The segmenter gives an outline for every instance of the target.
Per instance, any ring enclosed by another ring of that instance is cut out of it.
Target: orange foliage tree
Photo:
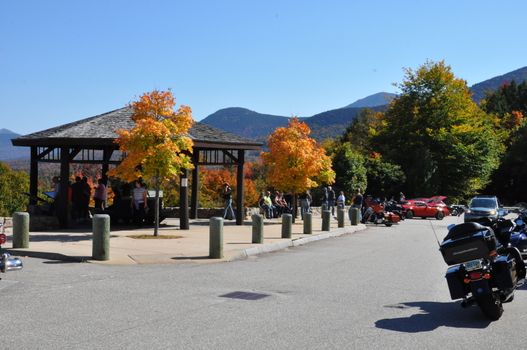
[[[129,182],[142,178],[155,188],[155,224],[154,235],[158,236],[159,218],[159,191],[162,184],[172,180],[179,175],[183,169],[193,169],[191,155],[193,143],[188,136],[188,132],[193,123],[190,106],[180,106],[178,110],[174,112],[175,100],[171,91],[154,91],[143,94],[138,100],[130,104],[133,111],[132,118],[136,125],[130,130],[119,130],[116,142],[126,156],[120,164],[109,172],[109,176],[115,176]]]
[[[296,194],[300,193],[323,184],[333,184],[335,177],[335,173],[332,168],[331,158],[327,155],[325,151],[314,139],[309,136],[311,131],[307,124],[295,117],[290,120],[288,126],[278,128],[269,136],[268,141],[269,152],[262,152],[261,156],[264,164],[267,169],[267,181],[270,185],[283,192],[292,192],[294,200],[295,215],[296,217]]]

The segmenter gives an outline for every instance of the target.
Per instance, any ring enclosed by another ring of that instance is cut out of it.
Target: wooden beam
[[[68,147],[61,147],[60,178],[60,188],[58,196],[57,211],[57,216],[59,220],[60,226],[63,228],[68,228],[70,225],[70,210],[68,200],[69,178],[70,173],[69,168],[70,164],[69,151]]]
[[[190,219],[194,219],[198,218],[199,194],[199,167],[198,163],[199,157],[199,153],[195,152],[192,157],[194,168],[192,172],[192,177],[191,200],[191,204]]]
[[[189,230],[189,216],[188,193],[188,170],[184,169],[180,176],[180,230]]]
[[[30,156],[30,182],[29,191],[30,195],[29,204],[32,205],[37,205],[38,187],[38,151],[36,146],[32,146]]]
[[[245,154],[243,150],[240,150],[239,153],[237,168],[237,191],[236,202],[237,206],[236,215],[236,225],[243,225],[244,217],[245,217],[244,198],[244,159]]]

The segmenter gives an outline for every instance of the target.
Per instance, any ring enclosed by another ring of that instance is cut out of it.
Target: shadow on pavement
[[[86,256],[72,256],[64,255],[59,253],[47,252],[34,251],[24,250],[19,250],[15,248],[6,249],[6,251],[15,256],[27,257],[41,259],[49,260],[54,262],[44,262],[47,263],[68,263],[66,262],[74,263],[85,262],[93,258],[92,257]]]
[[[393,305],[387,305],[386,308],[394,308],[404,310],[411,308],[418,308],[417,313],[410,316],[397,318],[379,320],[375,322],[375,327],[383,329],[408,333],[415,333],[432,331],[439,327],[468,328],[482,329],[487,327],[491,321],[486,319],[477,306],[474,306],[464,310],[459,303],[451,302],[435,302],[423,301],[421,302],[410,302]]]
[[[78,235],[56,234],[46,234],[30,235],[30,242],[72,242],[91,241],[93,238],[92,233],[84,235]],[[115,235],[110,235],[110,238],[119,237]]]

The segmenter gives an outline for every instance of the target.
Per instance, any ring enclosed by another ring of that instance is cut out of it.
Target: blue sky
[[[473,84],[527,65],[527,48],[525,24],[527,1],[450,0],[434,1],[286,1],[201,1],[122,0],[58,1],[1,0],[0,5],[0,126],[22,134],[30,133],[122,107],[146,90],[171,88],[179,103],[192,107],[195,120],[200,120],[219,109],[234,106],[245,107],[262,113],[307,116],[346,105],[358,99],[380,91],[397,92],[392,84],[403,79],[403,67],[416,68],[427,60],[444,60],[452,67],[455,74]]]

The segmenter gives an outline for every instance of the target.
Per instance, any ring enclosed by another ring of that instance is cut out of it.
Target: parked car
[[[430,201],[426,202],[422,201],[412,201],[402,205],[405,212],[406,218],[411,219],[415,217],[419,217],[423,218],[434,217],[438,220],[442,220],[445,216],[449,215],[449,210],[447,206],[442,201],[438,202]]]
[[[478,195],[471,199],[468,208],[465,212],[464,219],[465,222],[473,222],[488,219],[493,220],[493,221],[506,215],[507,215],[507,211],[501,206],[499,201],[497,197],[492,195]]]

